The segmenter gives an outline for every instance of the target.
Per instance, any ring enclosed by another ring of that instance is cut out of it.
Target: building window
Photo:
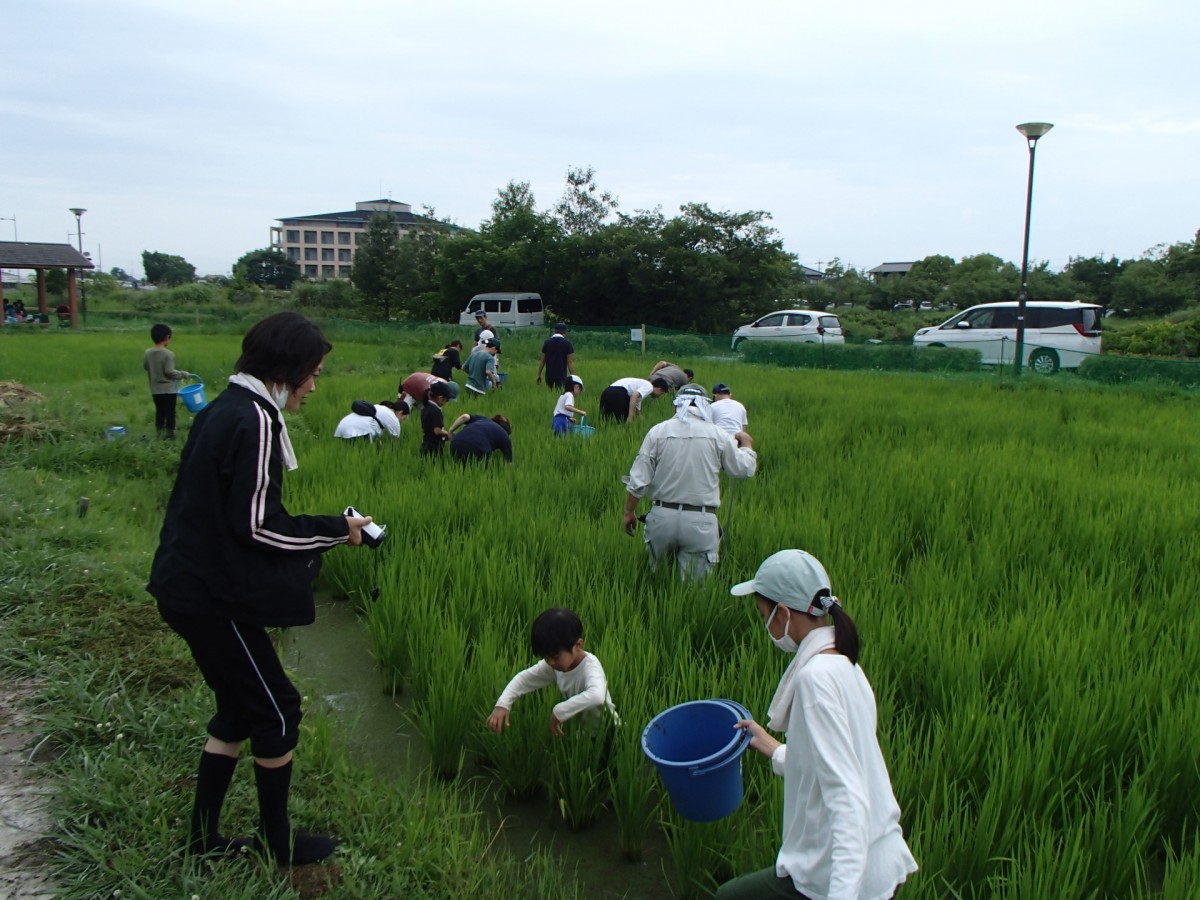
[[[351,271],[351,266],[343,265],[339,267],[339,276],[345,278],[350,277]]]
[[[334,257],[334,251],[331,249],[321,249],[321,257],[322,261],[333,261]]]
[[[318,273],[316,265],[305,265],[305,276],[316,277]]]
[[[322,278],[332,278],[334,275],[334,265],[323,265],[322,268]]]
[[[321,244],[334,244],[334,232],[330,231],[321,231]]]
[[[317,258],[317,252],[316,248],[304,248],[304,260],[310,260],[315,261]]]
[[[286,231],[286,241],[289,243],[300,243],[300,231],[296,229],[290,229]]]
[[[316,235],[316,231],[306,230],[304,233],[304,243],[309,244],[315,244],[317,241]]]
[[[351,262],[351,251],[346,249],[338,249],[338,262]]]
[[[288,247],[287,252],[288,258],[297,262],[300,258],[300,248],[296,247]]]
[[[340,231],[337,235],[339,244],[346,245],[351,244],[351,233],[347,231]]]

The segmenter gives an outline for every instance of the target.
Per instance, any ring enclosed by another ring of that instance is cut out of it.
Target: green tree
[[[61,300],[67,291],[68,285],[68,278],[66,270],[60,269],[48,269],[45,273],[45,282],[47,292],[53,295]]]
[[[1127,264],[1115,282],[1113,293],[1113,305],[1122,315],[1135,316],[1165,315],[1185,306],[1189,298],[1186,286],[1178,280],[1169,279],[1164,259],[1143,259]]]
[[[233,268],[234,276],[262,287],[274,287],[285,291],[300,277],[301,271],[299,263],[277,250],[265,248],[248,252],[238,259]]]
[[[195,268],[180,256],[150,251],[143,251],[142,255],[143,267],[147,281],[157,285],[168,286],[178,286],[195,281]]]
[[[595,171],[590,165],[587,169],[569,167],[566,177],[566,190],[554,209],[554,214],[566,235],[582,235],[593,234],[603,226],[607,218],[618,209],[618,200],[607,191],[600,192],[595,182]]]
[[[398,309],[402,294],[401,281],[401,264],[399,248],[400,237],[393,218],[386,213],[376,212],[370,219],[362,241],[356,251],[350,277],[351,282],[367,302],[378,309],[385,321],[391,319],[393,307]]]
[[[964,308],[984,303],[1015,300],[1019,287],[1019,270],[1012,264],[992,254],[985,253],[963,258],[954,268],[948,279],[948,293],[953,302]]]
[[[451,226],[438,220],[434,208],[426,205],[421,212],[427,223],[421,228],[414,230],[398,241],[397,273],[399,288],[399,302],[408,315],[415,319],[440,320],[458,311],[458,298],[446,298],[441,294],[439,264],[445,242],[451,239]]]
[[[1076,295],[1078,299],[1085,299],[1109,307],[1113,302],[1113,294],[1116,282],[1125,264],[1112,255],[1107,260],[1100,256],[1093,257],[1078,257],[1069,259],[1065,272],[1069,279],[1077,288]]]

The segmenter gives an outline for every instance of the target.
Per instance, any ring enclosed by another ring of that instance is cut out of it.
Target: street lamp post
[[[71,208],[70,210],[75,216],[77,220],[77,237],[79,254],[83,255],[82,246],[81,217],[87,210],[83,208]],[[86,323],[87,317],[86,288],[83,278],[83,272],[81,268],[80,273],[81,311],[84,322]]]
[[[1032,122],[1016,126],[1017,130],[1026,138],[1029,151],[1029,162],[1023,252],[1018,299],[1014,369],[1014,377],[1020,377],[1023,361],[1026,305],[1028,298],[1027,282],[1032,194],[1036,142],[1053,128],[1052,123]]]

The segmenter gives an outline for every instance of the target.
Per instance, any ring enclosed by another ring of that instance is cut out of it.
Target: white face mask
[[[770,624],[781,605],[776,605],[765,623],[768,634],[776,648],[786,653],[795,653],[798,648],[797,642],[787,633],[786,628],[782,637],[776,638],[770,632]]]
[[[288,401],[290,392],[286,386],[274,386],[269,389],[269,393],[279,409],[282,411],[285,407]]]

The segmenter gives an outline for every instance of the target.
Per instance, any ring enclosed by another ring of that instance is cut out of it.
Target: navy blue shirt
[[[573,347],[569,340],[561,336],[554,336],[545,340],[542,349],[542,353],[545,357],[545,374],[547,385],[562,385],[566,380],[568,371],[567,358],[574,353]]]
[[[472,415],[466,425],[453,435],[451,442],[451,453],[458,458],[474,457],[485,458],[498,449],[502,451],[507,461],[512,463],[512,451],[511,438],[506,430],[493,420],[483,416]]]

